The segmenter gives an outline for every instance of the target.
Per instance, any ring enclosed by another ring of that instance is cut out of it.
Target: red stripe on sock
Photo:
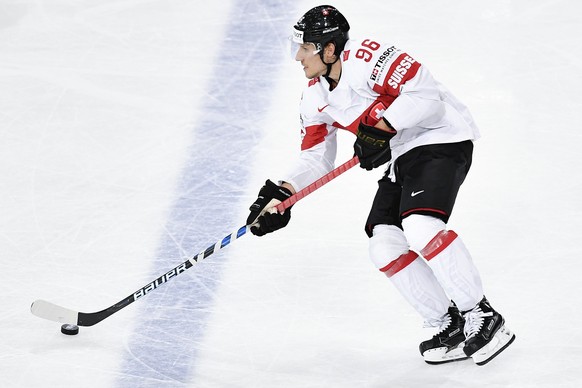
[[[436,235],[427,245],[421,252],[422,256],[428,261],[432,259],[449,246],[458,236],[455,231],[449,230],[443,230]]]
[[[419,256],[415,252],[411,251],[402,255],[397,258],[384,267],[379,270],[385,273],[387,277],[391,277],[406,267],[415,260]]]

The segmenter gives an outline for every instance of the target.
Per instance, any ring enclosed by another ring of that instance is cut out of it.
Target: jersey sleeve
[[[314,82],[318,81],[312,80],[302,96],[300,109],[301,133],[301,150],[297,159],[291,164],[281,180],[292,185],[297,192],[317,179],[329,172],[333,169],[336,156],[337,146],[337,142],[336,138],[337,128],[326,121],[326,115],[322,112],[325,108],[325,103],[317,92]]]
[[[395,49],[393,53],[388,53],[384,63],[381,55],[373,69],[370,79],[372,89],[379,94],[391,96],[396,98],[385,111],[384,116],[396,130],[402,130],[419,126],[428,127],[440,120],[445,112],[445,107],[440,98],[438,87],[427,69],[406,52]]]
[[[392,125],[395,129],[399,130],[421,126],[429,128],[433,126],[441,120],[446,111],[444,102],[440,98],[439,91],[431,76],[425,68],[421,67],[415,76],[402,85],[400,94],[385,112],[384,116]]]
[[[301,151],[298,158],[290,165],[288,170],[283,176],[280,182],[286,182],[292,185],[295,190],[299,191],[324,175],[333,170],[336,154],[337,145],[336,138],[337,129],[332,129],[328,133],[323,141],[307,149]]]

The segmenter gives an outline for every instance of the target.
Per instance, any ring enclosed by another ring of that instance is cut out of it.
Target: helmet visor
[[[294,60],[298,60],[305,59],[318,54],[321,51],[316,48],[316,45],[313,43],[298,43],[293,41],[291,36],[288,41],[289,49],[289,53],[290,57]]]
[[[320,50],[315,43],[305,42],[303,38],[305,32],[293,28],[293,34],[288,38],[289,46],[289,54],[293,60],[300,60],[318,54]]]

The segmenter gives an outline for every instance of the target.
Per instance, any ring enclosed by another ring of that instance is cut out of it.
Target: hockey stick
[[[227,246],[233,241],[245,235],[250,230],[250,224],[241,227],[236,231],[226,236],[197,255],[185,261],[115,304],[101,311],[90,313],[80,312],[60,306],[44,300],[37,300],[32,303],[31,308],[32,314],[44,319],[62,323],[75,323],[79,326],[93,326],[132,303],[145,296],[160,286],[193,266],[200,260],[204,259]],[[277,210],[281,212],[337,177],[358,163],[358,158],[355,156],[347,162],[341,165],[290,197],[276,206]]]

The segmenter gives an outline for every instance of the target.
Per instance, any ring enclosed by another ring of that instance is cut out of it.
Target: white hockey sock
[[[450,303],[449,299],[426,262],[413,251],[409,252],[401,256],[380,270],[386,274],[401,294],[408,302],[424,319],[429,326],[436,325],[447,312]]]
[[[373,236],[370,240],[370,257],[379,270],[387,275],[400,293],[417,312],[424,318],[427,323],[437,322],[447,313],[450,302],[444,291],[426,262],[415,253],[409,250],[407,241],[402,230],[394,226],[378,225],[373,229]]]
[[[454,301],[462,312],[472,309],[483,297],[483,291],[481,279],[478,271],[473,262],[469,252],[462,241],[454,231],[450,230],[442,230],[421,250],[421,254],[427,261],[430,267],[447,293]]]

